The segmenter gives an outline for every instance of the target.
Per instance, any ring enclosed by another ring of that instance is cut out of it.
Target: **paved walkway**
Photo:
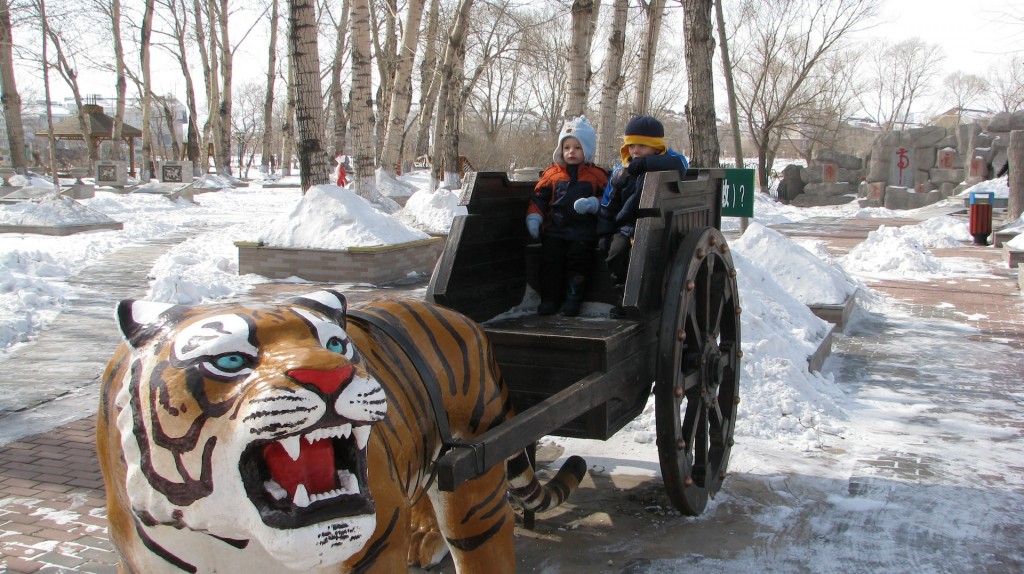
[[[116,555],[107,537],[103,488],[93,445],[96,401],[95,385],[117,341],[111,317],[114,300],[145,294],[145,272],[174,239],[122,250],[85,271],[75,280],[95,295],[77,300],[34,343],[19,350],[0,363],[5,378],[0,383],[0,572],[115,572]],[[1023,353],[1006,353],[1007,348],[1024,351],[1024,299],[1017,289],[1016,276],[1002,264],[1000,250],[967,245],[953,250],[933,250],[940,257],[966,257],[983,261],[993,269],[991,275],[979,281],[939,281],[929,282],[881,281],[870,286],[905,302],[907,313],[924,318],[943,317],[978,327],[965,337],[984,344],[1006,360],[995,361],[983,356],[988,368],[999,369],[1007,381],[1020,381]],[[905,345],[888,345],[884,339],[860,341],[855,333],[843,339],[844,365],[872,374],[871,369],[898,371],[899,365],[916,363],[921,356]],[[913,220],[818,221],[778,228],[782,233],[821,238],[837,253],[847,250],[883,223],[901,225]],[[80,402],[82,418],[37,433],[34,426],[46,424],[46,406],[59,400]],[[963,369],[951,353],[935,353],[929,359],[936,369]],[[16,432],[17,440],[4,439],[3,432]]]

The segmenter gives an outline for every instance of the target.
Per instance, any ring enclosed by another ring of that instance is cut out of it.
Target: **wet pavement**
[[[560,573],[712,571],[737,570],[736,556],[747,556],[760,571],[803,572],[826,552],[847,571],[1023,572],[1022,527],[1005,526],[992,533],[977,514],[1024,512],[1024,454],[1020,436],[1024,429],[1024,396],[1019,388],[1024,367],[1024,299],[999,250],[965,244],[961,248],[932,250],[938,257],[966,257],[979,261],[990,272],[981,278],[927,281],[877,281],[869,287],[898,301],[885,307],[902,315],[897,322],[866,304],[843,334],[836,337],[825,369],[863,401],[930,405],[907,418],[895,410],[880,409],[879,429],[907,434],[906,449],[856,460],[845,480],[761,476],[738,468],[728,481],[727,495],[714,515],[690,520],[666,510],[662,485],[643,477],[592,475],[565,509],[540,521],[535,532],[521,531],[517,539],[520,571]],[[181,236],[128,248],[105,258],[73,279],[84,291],[37,339],[0,360],[4,375],[0,382],[0,572],[115,572],[116,557],[106,531],[103,487],[93,445],[97,382],[118,340],[111,317],[115,300],[145,295],[151,263]],[[850,249],[880,225],[915,224],[914,220],[814,221],[775,228],[791,236],[822,239],[837,256]],[[872,503],[875,511],[845,514],[822,525],[821,513],[836,511],[827,501],[830,491]],[[259,287],[249,298],[275,298],[319,288],[315,285],[272,284]],[[757,514],[784,507],[801,516],[780,529],[758,522]],[[951,539],[928,524],[949,520],[964,521],[964,539]],[[930,488],[949,504],[920,508],[914,491]],[[422,295],[422,283],[388,288],[388,294]],[[885,533],[884,527],[901,512],[913,527]],[[348,289],[353,300],[380,296],[374,288]],[[962,447],[968,441],[980,441],[976,453]],[[950,386],[951,373],[960,373],[961,384]],[[453,572],[450,563],[437,571]]]

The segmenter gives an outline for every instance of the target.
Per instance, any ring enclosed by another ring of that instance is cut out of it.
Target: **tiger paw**
[[[412,533],[409,548],[408,562],[410,566],[428,569],[440,563],[447,555],[449,551],[443,537],[439,531],[422,529]]]

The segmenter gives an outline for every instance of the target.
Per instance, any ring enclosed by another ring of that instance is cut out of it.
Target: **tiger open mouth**
[[[292,435],[276,441],[254,443],[245,450],[240,461],[240,472],[248,496],[259,511],[263,522],[269,526],[284,529],[296,528],[342,517],[373,513],[375,508],[367,486],[366,446],[371,426],[344,425],[316,429],[307,433]]]

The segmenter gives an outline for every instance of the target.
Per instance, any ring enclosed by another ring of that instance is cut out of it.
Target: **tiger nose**
[[[353,378],[353,366],[349,365],[331,370],[295,369],[287,371],[287,375],[298,383],[312,385],[319,389],[322,394],[329,395],[336,392]]]

